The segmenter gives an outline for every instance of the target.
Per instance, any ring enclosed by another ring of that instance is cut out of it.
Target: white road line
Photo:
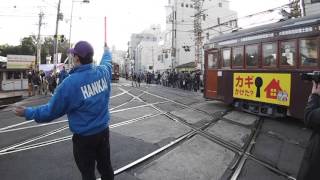
[[[110,113],[116,113],[125,111],[135,109],[144,107],[148,107],[152,105],[160,104],[168,102],[169,101],[163,101],[161,102],[157,102],[155,103],[142,105],[128,108],[116,110],[115,110]]]
[[[3,133],[5,133],[15,131],[28,129],[41,127],[46,126],[52,125],[55,124],[63,123],[68,121],[66,118],[65,120],[57,121],[49,123],[41,124],[30,126],[23,127],[19,128],[11,129],[10,128],[18,126],[23,124],[23,123],[27,124],[28,123],[33,122],[34,122],[34,120],[26,121],[27,123],[25,123],[25,122],[17,124],[11,125],[10,127],[8,126],[1,129],[5,129],[3,130],[0,129],[0,134]],[[169,102],[167,101],[162,101],[164,102],[159,102],[155,103],[142,105],[128,108],[122,109],[111,111],[110,110],[110,114],[121,112],[125,111],[139,108],[146,107],[153,105]]]
[[[8,151],[13,150],[17,147],[27,144],[34,141],[38,140],[42,138],[47,137],[51,135],[55,134],[62,131],[69,128],[67,127],[69,126],[64,126],[62,127],[47,133],[41,135],[24,141],[7,147],[0,150],[0,153],[3,153]]]
[[[110,97],[110,99],[113,99],[114,98],[122,95],[126,93],[124,92],[121,93]]]
[[[24,122],[12,125],[2,128],[0,128],[0,133],[2,133],[2,131],[15,127],[22,125],[24,125],[32,122],[34,121],[24,121]]]
[[[18,128],[12,129],[0,130],[0,134],[3,133],[15,131],[28,129],[32,128],[36,128],[41,127],[48,126],[61,123],[67,122],[69,120],[60,120],[62,121],[57,121],[49,123],[39,124],[31,126],[29,126]],[[25,121],[28,122],[34,122],[34,120],[30,121]]]
[[[190,131],[190,132],[179,138],[160,148],[145,156],[127,165],[120,168],[115,171],[114,172],[115,175],[119,174],[128,169],[148,159],[154,156],[167,149],[183,140],[189,137],[190,137],[196,133],[194,131]]]
[[[21,146],[26,144],[40,139],[54,134],[60,132],[64,130],[69,127],[63,126],[65,127],[60,128],[50,132],[22,142],[4,148],[0,150],[0,156],[3,155],[9,154],[26,150],[32,149],[49,145],[65,141],[70,140],[72,137],[72,135],[67,136],[55,139],[37,143],[36,144],[32,144],[25,146]],[[162,113],[158,113],[156,114],[151,114],[140,117],[126,121],[111,125],[108,127],[111,129],[122,126],[130,124],[149,118],[155,117],[164,114]]]

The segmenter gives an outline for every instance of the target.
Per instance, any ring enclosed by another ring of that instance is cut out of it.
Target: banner
[[[290,102],[291,82],[291,74],[271,73],[233,73],[233,97],[236,98],[249,100],[274,104],[280,105],[289,106]]]
[[[35,62],[36,58],[35,56],[27,55],[7,55],[7,69],[29,69],[33,67],[34,67]]]

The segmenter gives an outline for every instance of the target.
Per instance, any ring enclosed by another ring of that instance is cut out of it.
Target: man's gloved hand
[[[109,51],[109,48],[106,42],[104,45],[104,51]]]
[[[23,106],[19,106],[15,107],[13,111],[14,111],[15,115],[22,117],[25,117],[25,109],[27,109]]]
[[[312,94],[318,94],[316,95],[320,96],[320,84],[318,84],[313,81]]]

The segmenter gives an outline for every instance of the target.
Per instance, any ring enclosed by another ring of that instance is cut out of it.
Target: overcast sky
[[[100,58],[102,51],[104,39],[104,16],[107,16],[107,37],[109,46],[114,46],[118,49],[126,50],[131,33],[138,33],[149,27],[153,24],[161,24],[163,30],[165,27],[165,10],[164,6],[167,5],[168,0],[90,0],[89,4],[81,3],[81,0],[74,0],[74,5],[72,27],[72,35],[71,40],[73,43],[80,40],[86,40],[92,43],[95,49],[96,58]],[[36,35],[38,32],[38,15],[41,10],[45,15],[43,20],[42,33],[43,36],[52,36],[55,32],[55,25],[58,0],[1,0],[0,9],[0,44],[6,44],[15,45],[19,44],[21,38],[31,35]],[[246,15],[287,4],[290,0],[231,0],[231,9],[238,11],[238,17],[242,17]],[[64,15],[64,20],[59,22],[59,34],[63,34],[69,39],[69,26],[72,0],[61,0],[61,11]]]

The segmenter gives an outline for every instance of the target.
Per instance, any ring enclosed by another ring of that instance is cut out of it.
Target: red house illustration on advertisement
[[[280,86],[280,83],[279,79],[278,81],[274,79],[266,86],[267,87],[263,90],[266,92],[266,97],[272,99],[277,99],[277,95],[279,91],[283,91],[282,90]]]

